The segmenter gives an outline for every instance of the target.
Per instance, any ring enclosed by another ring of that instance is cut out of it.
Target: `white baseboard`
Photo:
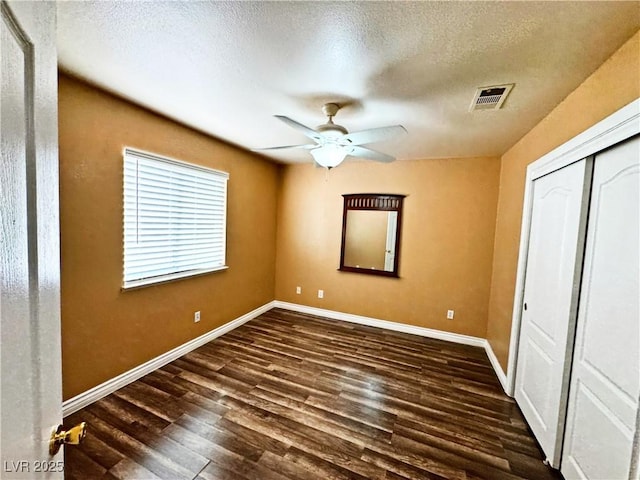
[[[324,309],[275,300],[274,307],[355,323],[397,331],[462,344],[484,348],[499,381],[503,389],[506,393],[506,377],[488,341],[483,338],[459,334],[405,324]]]
[[[488,340],[487,340],[485,344],[485,350],[493,368],[502,387],[505,392],[510,396],[507,390],[507,378],[493,350]]]
[[[274,308],[276,302],[270,302],[215,329],[185,343],[126,372],[63,402],[62,406],[63,416],[65,417],[98,400],[130,383],[180,357],[214,339],[240,326],[250,320]]]
[[[481,347],[485,347],[486,342],[483,338],[453,333],[421,327],[357,315],[340,312],[302,305],[279,301],[275,300],[275,307],[339,320],[407,333],[462,344]]]

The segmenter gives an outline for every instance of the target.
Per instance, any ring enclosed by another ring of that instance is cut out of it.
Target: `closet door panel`
[[[640,140],[635,138],[604,152],[596,157],[586,243],[583,278],[580,299],[562,468],[562,472],[567,480],[574,479],[628,478],[640,390],[640,221]]]
[[[571,351],[568,345],[573,343],[577,302],[577,289],[581,263],[581,240],[584,234],[586,205],[588,190],[590,161],[582,160],[536,180],[534,184],[532,215],[524,293],[524,302],[517,363],[515,398],[543,450],[554,466],[559,466],[562,428],[567,397],[568,371]]]

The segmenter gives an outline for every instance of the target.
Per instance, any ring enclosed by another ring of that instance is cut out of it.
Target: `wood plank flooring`
[[[89,430],[83,446],[66,448],[66,480],[87,479],[247,480],[432,479],[472,480],[561,479],[559,474],[543,465],[541,453],[515,403],[504,395],[483,349],[281,310],[274,309],[66,418],[65,426],[86,420]]]

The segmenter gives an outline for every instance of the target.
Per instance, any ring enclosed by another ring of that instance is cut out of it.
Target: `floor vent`
[[[509,93],[514,85],[511,84],[478,88],[475,94],[472,102],[469,111],[484,110],[495,110],[500,109]]]

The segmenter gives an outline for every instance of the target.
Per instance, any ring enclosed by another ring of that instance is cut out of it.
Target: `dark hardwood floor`
[[[66,448],[66,479],[249,479],[262,480],[395,479],[453,479],[460,480],[557,479],[562,477],[542,463],[541,453],[514,401],[504,395],[483,349],[274,309],[66,418],[65,426],[86,420],[89,430],[83,446]]]

